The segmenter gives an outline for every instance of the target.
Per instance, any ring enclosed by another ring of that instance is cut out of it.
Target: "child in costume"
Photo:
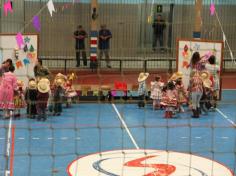
[[[59,116],[62,112],[62,106],[64,94],[64,89],[63,84],[64,86],[66,78],[62,73],[61,75],[60,73],[56,75],[54,82],[54,86],[53,101],[54,106],[53,111],[53,115]]]
[[[146,89],[146,79],[148,78],[149,74],[150,73],[142,73],[144,72],[140,73],[138,79],[139,85],[138,89],[139,99],[138,105],[139,109],[141,107],[145,107],[145,103]]]
[[[25,99],[27,106],[27,114],[29,118],[35,119],[37,114],[36,104],[37,100],[37,95],[38,93],[36,81],[34,78],[33,78],[29,80],[28,87],[26,88],[25,95]]]
[[[47,78],[41,78],[39,81],[37,86],[38,90],[37,97],[37,101],[36,106],[38,115],[37,120],[41,120],[45,121],[47,118],[46,112],[48,99],[49,98],[50,82]]]
[[[14,72],[15,68],[14,66],[9,66],[9,69],[4,73],[3,74],[0,86],[0,108],[3,109],[5,119],[9,119],[11,116],[11,111],[14,110],[14,92],[17,88],[17,79],[13,72]]]
[[[77,93],[73,87],[73,81],[75,78],[75,74],[73,73],[69,75],[68,74],[67,79],[65,85],[64,84],[65,89],[66,105],[68,107],[70,107],[72,103],[72,99],[77,96]]]
[[[161,78],[160,76],[156,76],[154,81],[151,82],[151,97],[153,100],[153,109],[157,109],[155,108],[159,109],[160,108],[160,104],[162,95],[162,87],[165,85],[163,84],[165,83],[161,82]]]
[[[23,107],[24,109],[26,105],[25,104],[25,100],[23,87],[24,85],[23,81],[17,80],[17,90],[15,90],[14,95],[14,103],[15,109],[14,116],[15,118],[19,118],[21,116],[20,111]]]
[[[175,86],[173,81],[169,81],[167,84],[167,89],[165,94],[166,95],[162,97],[164,105],[165,105],[165,118],[172,118],[175,110],[177,106],[177,92],[176,94]]]

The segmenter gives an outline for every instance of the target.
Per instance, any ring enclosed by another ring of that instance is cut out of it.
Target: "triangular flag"
[[[28,58],[25,58],[23,61],[25,66],[29,64],[30,64],[30,62]]]
[[[47,4],[47,6],[51,16],[52,16],[52,12],[56,12],[55,11],[54,5],[52,0],[49,0]]]
[[[25,51],[23,52],[28,52],[28,48],[27,44],[26,44],[23,49]]]
[[[16,66],[19,70],[20,67],[23,67],[22,62],[21,60],[17,60],[16,62]]]
[[[34,28],[39,32],[40,32],[40,27],[41,29],[39,17],[38,16],[34,16],[33,19],[32,23],[33,23]]]
[[[212,17],[215,13],[215,6],[213,2],[212,2],[210,6],[210,13]]]
[[[16,38],[17,44],[19,49],[21,49],[21,46],[24,45],[23,37],[21,33],[19,33],[21,32],[17,33]]]
[[[7,16],[9,10],[12,14],[13,11],[10,0],[8,0],[8,1],[4,3],[4,8],[5,16]]]
[[[27,43],[31,42],[30,41],[30,38],[28,36],[24,38],[24,42]]]
[[[32,44],[30,47],[30,52],[34,52],[34,48]]]
[[[226,37],[224,33],[223,31],[223,39],[224,45],[225,47]]]

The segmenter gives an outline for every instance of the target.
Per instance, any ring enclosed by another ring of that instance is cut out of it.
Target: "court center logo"
[[[169,151],[153,150],[118,150],[116,151],[111,151],[93,154],[83,157],[77,159],[70,163],[67,169],[69,176],[132,176],[189,176],[187,175],[196,176],[233,176],[232,171],[225,166],[215,161],[202,157],[185,153],[181,153]]]

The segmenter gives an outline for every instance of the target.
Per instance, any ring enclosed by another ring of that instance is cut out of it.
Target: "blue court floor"
[[[66,170],[68,165],[77,158],[82,156],[105,151],[140,148],[145,149],[168,150],[187,153],[191,153],[212,159],[223,164],[236,173],[236,91],[232,90],[224,90],[222,100],[215,112],[211,112],[207,115],[203,115],[198,119],[191,119],[191,112],[186,111],[184,114],[178,114],[175,118],[167,120],[163,118],[164,111],[153,111],[150,104],[144,109],[139,109],[136,104],[94,104],[82,103],[75,105],[68,109],[64,108],[61,116],[50,116],[46,122],[40,122],[26,118],[12,121],[15,126],[14,163],[14,176],[64,176],[68,175]],[[0,120],[0,176],[4,176],[4,171],[6,163],[6,158],[5,160],[7,131],[9,121],[4,120]],[[130,134],[126,133],[129,128]],[[125,122],[127,128],[123,127]],[[130,140],[132,135],[134,141]]]

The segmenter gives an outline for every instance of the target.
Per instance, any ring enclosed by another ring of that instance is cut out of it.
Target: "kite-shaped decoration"
[[[24,42],[27,43],[31,42],[30,41],[30,38],[28,36],[24,38]]]
[[[23,67],[22,61],[21,60],[17,60],[16,62],[16,66],[18,70],[20,68]]]
[[[25,53],[28,52],[28,47],[26,43],[23,49]]]
[[[30,64],[30,60],[27,58],[26,57],[23,61],[25,66],[29,64]]]
[[[47,4],[48,9],[51,16],[52,16],[52,13],[56,11],[55,10],[54,5],[52,0],[49,0]]]
[[[29,50],[31,51],[29,52],[34,52],[34,48],[33,45],[31,45]]]

